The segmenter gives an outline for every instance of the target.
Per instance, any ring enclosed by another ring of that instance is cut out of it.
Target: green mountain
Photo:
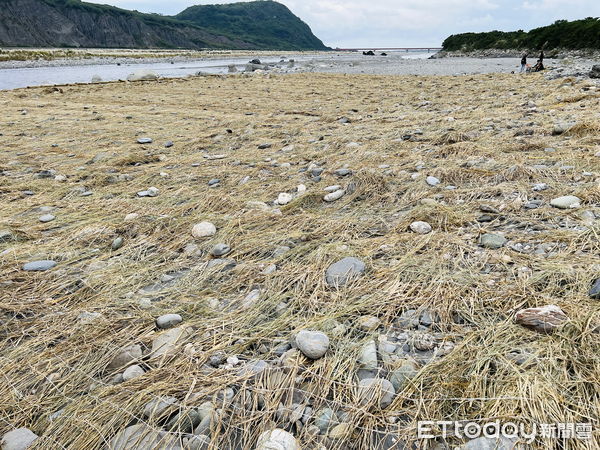
[[[483,33],[467,33],[452,35],[443,42],[443,51],[467,51],[491,49],[539,49],[546,43],[546,49],[600,49],[600,18],[589,18],[573,21],[560,20],[551,25],[534,29],[528,32],[522,30],[511,32],[494,31]]]
[[[176,19],[192,23],[211,32],[233,37],[254,43],[260,48],[283,49],[325,49],[324,45],[317,37],[313,35],[308,25],[300,20],[285,6],[276,2],[267,0],[217,5],[206,5],[192,6],[175,16]]]
[[[327,50],[322,42],[314,36],[309,27],[286,7],[273,1],[257,1],[234,4],[191,7],[176,16],[165,16],[126,10],[110,6],[83,2],[79,0],[0,0],[2,4],[0,11],[0,47],[79,47],[102,48],[180,48],[191,49],[212,48],[290,50]]]

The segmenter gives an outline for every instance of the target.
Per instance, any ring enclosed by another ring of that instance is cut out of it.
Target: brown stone
[[[565,313],[557,305],[547,305],[541,307],[524,309],[517,312],[515,318],[516,323],[539,332],[546,333],[551,333],[569,320]]]

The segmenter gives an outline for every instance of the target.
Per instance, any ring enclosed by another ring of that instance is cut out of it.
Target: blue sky
[[[600,0],[388,0],[279,0],[311,26],[313,32],[330,47],[394,47],[439,46],[447,35],[468,31],[487,31],[495,29],[508,31],[522,29],[526,30],[551,23],[559,19],[575,19],[600,16]],[[196,4],[231,3],[231,1],[172,0],[85,0],[100,3],[106,3],[128,9],[174,15],[189,6]]]

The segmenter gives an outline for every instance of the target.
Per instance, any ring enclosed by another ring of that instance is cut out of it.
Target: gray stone
[[[552,206],[561,209],[570,209],[579,207],[581,201],[578,197],[569,195],[570,196],[564,196],[552,199],[550,203]]]
[[[5,434],[0,442],[2,450],[24,450],[31,446],[38,437],[37,435],[30,430],[26,428],[19,428],[11,431]]]
[[[210,446],[210,438],[206,435],[195,435],[184,438],[184,448],[187,450],[208,450]]]
[[[162,329],[166,329],[171,328],[177,325],[183,321],[182,317],[178,314],[167,314],[161,316],[156,319],[156,324],[158,328]]]
[[[566,132],[577,124],[576,122],[560,122],[555,124],[552,134],[555,135],[560,135]]]
[[[158,195],[159,191],[156,187],[151,187],[147,189],[148,190],[138,192],[137,195],[139,197],[155,197]]]
[[[217,231],[216,226],[210,222],[201,222],[193,226],[192,231],[192,236],[197,239],[214,236]]]
[[[352,170],[346,168],[342,168],[334,171],[334,173],[336,176],[343,177],[347,176],[352,175]]]
[[[39,221],[43,223],[51,222],[51,221],[55,220],[56,217],[54,215],[50,214],[46,214],[39,217]]]
[[[314,424],[318,427],[321,434],[326,434],[326,433],[330,427],[337,425],[337,417],[334,411],[330,408],[326,407],[316,412],[315,416],[315,420]]]
[[[123,380],[126,381],[136,378],[145,374],[145,372],[141,366],[137,365],[133,365],[129,367],[123,372]]]
[[[137,138],[137,143],[142,144],[149,144],[153,142],[154,141],[150,138],[147,137]]]
[[[326,272],[326,281],[329,286],[337,288],[345,285],[352,280],[357,278],[363,275],[366,269],[365,264],[360,260],[354,257],[347,257],[329,266]]]
[[[426,179],[426,183],[431,186],[436,186],[440,184],[440,180],[437,178],[433,176],[428,176]]]
[[[137,361],[141,360],[143,354],[141,346],[136,344],[125,347],[121,350],[113,359],[109,364],[107,368],[110,371],[123,367]]]
[[[409,309],[411,310],[404,311],[398,319],[397,318],[397,323],[400,328],[407,329],[411,329],[415,328],[419,325],[420,319],[418,311],[413,309]]]
[[[481,236],[480,239],[480,243],[483,247],[493,249],[498,249],[502,247],[507,243],[507,239],[500,235],[488,233]]]
[[[216,178],[209,180],[208,185],[209,186],[214,186],[220,183],[221,181],[220,179]]]
[[[390,380],[396,392],[400,392],[408,385],[409,381],[413,379],[418,373],[419,369],[415,362],[408,360],[403,360],[400,366],[392,371],[390,376]]]
[[[146,450],[150,449],[173,450],[179,449],[177,437],[166,433],[157,431],[151,427],[145,424],[137,424],[128,427],[117,433],[107,446],[107,450]]]
[[[23,270],[28,271],[46,271],[53,268],[58,264],[54,261],[50,260],[38,260],[40,261],[35,261],[27,263],[23,266]]]
[[[430,224],[426,222],[422,221],[416,221],[410,224],[410,229],[414,232],[420,234],[427,234],[431,232],[432,228]]]
[[[307,357],[314,360],[321,358],[327,351],[330,343],[328,337],[324,333],[317,331],[301,330],[296,336],[296,344],[301,352]]]
[[[144,417],[149,418],[153,416],[159,417],[166,411],[171,407],[177,403],[177,399],[174,397],[163,397],[150,400],[144,407],[143,413]]]
[[[219,243],[214,246],[211,252],[212,256],[218,257],[223,256],[229,253],[230,253],[231,249],[229,245],[223,243]]]
[[[600,278],[599,278],[597,279],[596,279],[592,285],[592,286],[589,291],[589,296],[593,299],[600,299]]]
[[[124,239],[122,237],[118,237],[114,239],[111,245],[111,249],[114,251],[118,250],[122,247],[124,243]]]
[[[376,344],[374,340],[369,340],[363,347],[359,356],[359,362],[362,369],[369,370],[376,370],[378,367],[377,348]]]
[[[171,141],[167,141],[166,143],[165,141],[164,147],[167,148],[173,147],[174,143]]]
[[[168,430],[181,432],[185,433],[190,432],[197,426],[201,423],[202,417],[198,411],[194,409],[188,409],[177,414],[167,423],[166,428]]]
[[[511,440],[503,436],[498,438],[486,437],[480,437],[472,440],[468,442],[462,446],[458,447],[457,450],[513,450],[516,448],[516,444]]]
[[[179,345],[187,338],[191,336],[192,332],[190,328],[181,326],[183,327],[172,328],[166,331],[154,338],[152,342],[151,357],[155,358],[172,355]]]
[[[254,360],[252,361],[248,361],[238,372],[238,376],[255,376],[261,373],[269,368],[269,364],[263,360]]]
[[[359,400],[362,405],[370,405],[374,404],[380,408],[385,408],[391,404],[396,393],[393,384],[387,380],[379,378],[368,378],[360,381],[358,390]]]
[[[224,271],[229,270],[235,267],[237,263],[236,262],[235,260],[227,258],[221,259],[223,258],[219,258],[217,259],[213,259],[207,262],[207,269],[219,268]]]
[[[0,230],[0,243],[10,242],[13,241],[17,240],[16,236],[9,230]]]

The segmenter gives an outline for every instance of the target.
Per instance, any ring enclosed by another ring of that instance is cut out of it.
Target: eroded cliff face
[[[0,9],[0,46],[81,47],[157,48],[188,48],[195,49],[208,47],[245,49],[256,48],[251,42],[233,39],[226,36],[210,33],[198,27],[158,16],[142,14],[105,7],[97,8],[85,6],[77,7],[67,2],[50,4],[42,0],[3,0]]]

